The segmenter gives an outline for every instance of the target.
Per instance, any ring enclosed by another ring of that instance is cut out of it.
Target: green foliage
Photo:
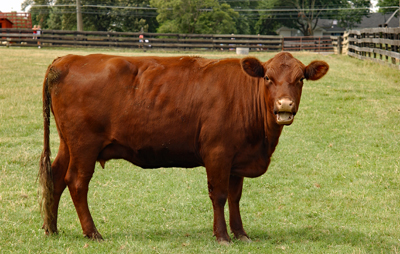
[[[158,23],[156,19],[156,12],[154,11],[150,12],[144,9],[136,9],[134,10],[126,8],[115,10],[116,13],[113,26],[113,30],[122,32],[133,31],[140,31],[143,29],[144,32],[155,32],[158,27]],[[119,0],[119,5],[129,7],[149,7],[150,3],[150,0],[128,0],[130,1]]]
[[[38,163],[43,144],[42,85],[45,71],[54,58],[68,54],[109,53],[121,55],[181,55],[176,53],[143,53],[118,50],[112,51],[88,49],[73,50],[10,48],[0,47],[0,212],[0,253],[377,253],[398,253],[400,249],[399,195],[400,167],[399,149],[400,145],[400,88],[399,71],[385,66],[342,56],[299,53],[294,55],[306,64],[317,59],[328,61],[331,69],[321,81],[304,83],[301,106],[293,124],[285,127],[267,173],[259,178],[245,179],[241,207],[244,226],[254,243],[246,244],[235,240],[231,247],[219,246],[212,235],[212,206],[208,196],[205,168],[186,169],[170,168],[143,170],[121,160],[109,161],[103,170],[98,164],[89,189],[89,205],[97,227],[106,239],[100,243],[83,238],[78,217],[67,189],[61,198],[59,218],[60,235],[44,237],[37,199],[37,181]],[[60,145],[53,117],[51,117],[51,146],[54,158]],[[237,56],[224,51],[202,56],[216,58]],[[273,53],[252,53],[263,61],[269,60]]]
[[[130,9],[129,7],[148,7],[150,0],[102,0],[100,5],[98,1],[90,0],[81,0],[82,9],[83,27],[85,31],[118,31],[123,32],[136,31],[155,32],[158,25],[155,16],[153,16],[142,9]],[[67,0],[25,0],[23,4],[25,6],[32,5],[31,11],[34,22],[38,22],[46,29],[71,30],[76,30],[77,26],[76,17],[76,10],[75,1]],[[123,6],[128,7],[124,9],[116,8],[104,8],[100,6]],[[40,7],[35,5],[49,5],[54,3],[55,7]],[[98,7],[88,6],[90,5],[99,5]]]
[[[257,18],[255,18],[254,14],[255,13],[242,11],[238,13],[240,14],[237,18],[237,16],[233,17],[234,21],[235,21],[237,34],[253,34],[257,33],[256,29],[255,28],[255,23],[257,22]],[[232,1],[229,0],[225,1],[219,1],[222,5],[222,3],[226,3],[229,4],[232,9],[239,10],[244,10],[257,9],[258,7],[258,1],[243,0],[239,1]]]
[[[395,8],[390,8],[384,9],[380,8],[379,11],[379,12],[386,13],[392,13],[398,9],[400,4],[398,0],[378,0],[377,6],[380,7],[388,7],[395,6]],[[396,16],[399,16],[399,13],[397,13]]]
[[[280,19],[279,17],[279,13],[273,12],[267,12],[259,11],[259,13],[260,17],[255,25],[257,33],[260,34],[267,35],[271,35],[269,34],[275,35],[276,33],[275,31],[282,26],[290,27],[294,27],[295,26],[294,21],[295,20],[290,18],[286,19]],[[279,7],[280,0],[272,0],[270,1],[260,1],[259,4],[258,9],[263,10],[268,9],[272,9],[277,8],[278,5]]]
[[[235,19],[239,19],[239,14],[232,9],[227,3],[219,4],[217,0],[171,0],[167,1],[161,0],[151,0],[150,2],[152,6],[156,7],[159,14],[157,17],[159,24],[158,32],[165,33],[191,33],[208,34],[212,33],[217,34],[236,33],[236,28]]]
[[[370,14],[370,9],[351,9],[353,10],[349,10],[341,11],[337,12],[338,16],[339,25],[342,27],[352,29],[356,23],[360,23],[363,17],[368,16],[369,12]],[[371,7],[371,2],[368,0],[354,0],[346,2],[346,5],[343,5],[343,8],[354,8],[367,7]]]
[[[300,30],[305,35],[312,35],[321,18],[338,20],[340,27],[351,28],[365,16],[369,14],[369,9],[357,9],[358,7],[370,7],[370,0],[352,0],[348,1],[336,0],[261,0],[257,1],[247,0],[240,1],[222,0],[117,0],[105,0],[100,3],[95,0],[81,0],[82,5],[87,7],[82,7],[84,30],[105,31],[118,31],[123,32],[144,30],[146,32],[178,33],[227,34],[231,33],[244,34],[275,34],[278,28],[284,26]],[[31,11],[34,24],[40,24],[42,28],[49,29],[76,30],[76,8],[73,0],[25,0],[23,6],[32,5]],[[397,5],[395,0],[380,0],[378,6]],[[45,7],[37,5],[70,5],[72,6]],[[105,6],[124,6],[127,8],[102,8]],[[270,11],[275,9],[287,9],[291,11]],[[157,12],[148,8],[151,6],[157,8]],[[348,8],[345,10],[338,10],[338,8]],[[101,5],[95,7],[88,5]],[[394,10],[384,9],[389,12]],[[139,7],[134,9],[129,7]]]
[[[239,14],[232,9],[228,4],[224,3],[215,7],[212,12],[206,12],[198,18],[199,22],[197,24],[198,29],[197,29],[200,33],[211,34],[224,34],[235,33],[237,32],[234,19],[239,17]]]
[[[49,18],[48,25],[47,29],[62,30],[76,30],[77,28],[76,10],[76,6],[63,6],[61,7],[55,7],[51,8]],[[61,5],[64,4],[71,4],[71,1],[67,0],[57,0],[57,2],[56,3]],[[32,7],[32,11],[36,11],[36,8]],[[87,24],[85,21],[84,23],[84,27],[85,29]],[[85,15],[83,15],[83,18],[85,18]]]
[[[33,25],[40,25],[42,29],[47,29],[48,27],[48,23],[50,15],[49,9],[51,8],[47,7],[41,6],[39,7],[34,7],[34,12],[31,12],[32,24]],[[26,0],[21,4],[22,10],[24,10],[30,5],[34,6],[35,5],[47,5],[51,4],[54,0]]]

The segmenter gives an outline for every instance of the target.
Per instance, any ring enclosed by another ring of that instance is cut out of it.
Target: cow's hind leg
[[[229,206],[230,224],[231,230],[236,238],[242,241],[247,242],[251,242],[251,241],[244,230],[240,213],[239,204],[241,197],[242,193],[243,181],[243,177],[231,175],[229,182],[229,191],[228,200]]]
[[[54,188],[53,199],[54,201],[52,209],[53,219],[49,226],[53,232],[57,232],[57,224],[58,212],[59,202],[62,194],[66,187],[65,177],[69,164],[70,157],[68,148],[63,139],[60,138],[60,143],[59,150],[55,159],[51,166],[53,174],[53,182]],[[44,224],[42,228],[46,228]]]
[[[84,235],[89,238],[94,239],[102,239],[102,237],[96,228],[89,209],[88,204],[88,196],[87,198],[89,183],[94,173],[94,169],[97,156],[97,153],[93,153],[88,149],[82,149],[81,151],[71,154],[71,158],[69,168],[66,177],[66,182],[69,189],[70,193],[72,199],[78,215]],[[77,154],[78,156],[74,155]]]

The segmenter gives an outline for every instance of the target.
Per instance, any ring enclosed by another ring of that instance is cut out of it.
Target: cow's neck
[[[268,149],[268,156],[271,156],[275,149],[278,143],[283,127],[282,125],[278,125],[275,120],[276,115],[272,114],[273,110],[269,110],[267,101],[266,100],[267,96],[265,88],[264,82],[262,79],[260,82],[260,96],[260,100],[259,104],[261,107],[260,111],[262,112],[262,116],[264,129],[265,141],[264,139],[265,144]]]
[[[265,137],[266,137],[265,141],[268,148],[268,153],[270,157],[278,144],[279,138],[281,134],[283,127],[284,126],[276,124],[275,119],[274,120],[275,115],[268,113],[267,112],[267,116],[265,128]]]

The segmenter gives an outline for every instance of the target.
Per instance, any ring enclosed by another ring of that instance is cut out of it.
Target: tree
[[[99,1],[89,0],[81,0],[82,7],[83,25],[85,31],[120,31],[124,32],[131,31],[139,31],[143,28],[144,31],[155,31],[157,27],[156,12],[148,13],[147,9],[140,9],[140,7],[146,8],[149,4],[149,0],[102,0],[100,5]],[[25,0],[23,4],[26,7],[31,6],[30,11],[34,20],[41,18],[43,24],[42,28],[65,30],[76,30],[77,26],[76,15],[76,0]],[[47,5],[46,7],[38,6],[39,5]],[[116,8],[118,7],[129,7],[127,8]],[[109,6],[115,6],[113,9]]]
[[[150,5],[150,0],[131,0],[127,1],[121,0],[119,5],[128,7],[123,9],[119,9],[114,21],[114,30],[123,32],[130,31],[139,31],[143,30],[145,32],[155,32],[158,27],[157,16],[157,11],[149,9]],[[130,9],[129,7],[136,8],[138,9]]]
[[[248,0],[239,0],[241,1],[236,0],[232,1],[233,0],[221,0],[220,3],[225,3],[229,4],[231,8],[235,10],[239,13],[239,17],[232,17],[234,21],[236,24],[236,33],[239,34],[252,34],[256,33],[255,25],[257,21],[257,20],[249,10],[258,8],[258,1]]]
[[[50,12],[49,7],[47,7],[49,5],[54,1],[50,0],[25,0],[21,5],[21,9],[25,11],[29,6],[31,6],[30,13],[31,11],[31,16],[33,25],[40,25],[42,29],[48,28],[48,21]],[[40,5],[41,6],[36,6],[36,5]],[[43,6],[43,5],[47,5],[47,6]]]
[[[257,34],[271,34],[275,35],[278,28],[282,26],[291,27],[296,27],[295,20],[294,18],[290,18],[290,12],[288,17],[282,18],[282,13],[273,11],[263,11],[266,10],[270,10],[277,9],[279,5],[279,1],[275,0],[271,1],[260,1],[257,9],[259,9],[259,18],[255,26]]]
[[[203,33],[207,34],[214,33],[236,33],[236,25],[234,19],[239,17],[239,14],[232,9],[227,3],[219,4],[217,0],[170,0],[166,1],[162,0],[151,0],[150,2],[152,6],[157,8],[158,15],[157,20],[160,25],[157,32],[166,33]]]
[[[238,33],[235,24],[234,18],[239,19],[239,14],[232,9],[229,5],[224,3],[218,6],[216,6],[210,11],[206,12],[199,16],[198,21],[196,25],[196,31],[203,34],[219,34]]]
[[[258,23],[257,24],[260,30],[269,31],[263,26],[271,24],[275,27],[279,24],[282,25],[300,30],[305,36],[312,36],[314,30],[318,24],[319,19],[323,18],[336,19],[342,27],[347,27],[351,28],[356,23],[361,22],[362,17],[369,14],[370,0],[350,0],[346,1],[338,0],[265,0],[260,2],[260,9],[279,9],[279,11],[260,11],[261,19]],[[263,19],[270,19],[270,21],[264,21]],[[345,10],[340,10],[340,8],[345,8]]]
[[[392,13],[398,9],[400,8],[400,4],[399,0],[379,0],[377,6],[379,7],[390,7],[395,6],[395,8],[380,8],[379,11],[379,12],[386,13]],[[399,11],[396,15],[397,16],[399,16],[400,15]]]
[[[73,2],[66,0],[55,0],[54,3],[56,5],[72,5],[70,6],[51,7],[49,17],[48,24],[48,28],[50,29],[61,30],[76,30],[77,28],[76,11],[76,7]],[[85,25],[84,23],[84,29],[85,27],[86,23]],[[82,16],[85,17],[85,15]]]

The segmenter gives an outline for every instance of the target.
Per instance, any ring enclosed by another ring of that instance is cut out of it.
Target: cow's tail
[[[41,155],[39,172],[38,176],[40,185],[39,192],[39,202],[41,214],[44,221],[43,228],[47,234],[51,234],[57,232],[55,220],[54,222],[55,216],[52,210],[54,203],[54,196],[53,198],[54,190],[53,175],[51,165],[50,154],[51,156],[50,145],[50,110],[51,100],[49,84],[50,80],[49,79],[49,73],[51,70],[50,65],[46,73],[45,78],[43,85],[43,108],[44,130],[44,147]]]

